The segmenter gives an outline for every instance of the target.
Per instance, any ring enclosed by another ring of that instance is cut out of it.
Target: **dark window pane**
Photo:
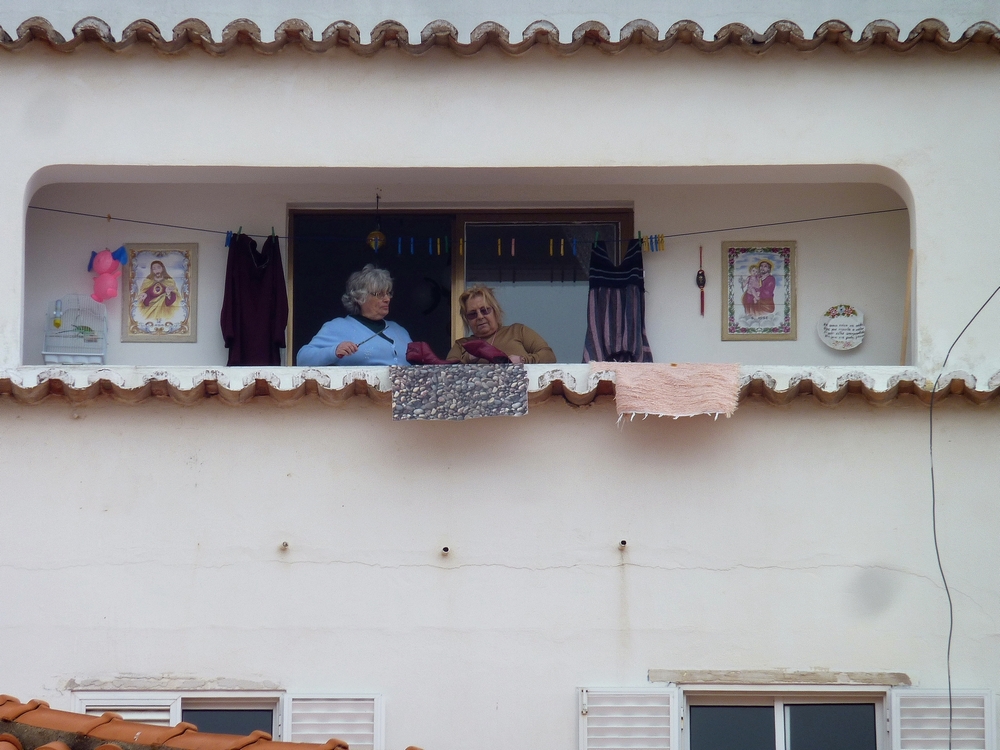
[[[196,725],[201,732],[241,735],[248,735],[254,731],[261,730],[270,734],[273,730],[273,713],[271,709],[235,710],[193,709],[182,709],[182,720]]]
[[[789,750],[876,750],[875,705],[870,704],[822,704],[786,705],[787,730],[789,738]]]
[[[689,708],[690,724],[690,750],[775,750],[775,716],[773,706],[706,706],[696,705]]]
[[[394,280],[394,296],[391,302],[389,319],[405,328],[413,341],[425,341],[442,357],[451,347],[451,245],[454,216],[439,214],[379,214],[346,214],[315,212],[292,213],[292,234],[290,272],[293,281],[292,350],[288,352],[289,362],[302,346],[308,343],[325,322],[347,314],[341,300],[348,276],[370,262],[389,271]],[[375,251],[365,243],[368,235],[377,224],[387,238],[387,247]],[[440,241],[441,255],[436,251]]]

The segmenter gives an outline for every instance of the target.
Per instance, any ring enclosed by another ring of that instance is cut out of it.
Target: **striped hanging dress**
[[[649,362],[653,361],[644,326],[644,279],[641,240],[632,240],[620,266],[615,266],[609,256],[604,242],[598,241],[593,246],[590,262],[590,288],[588,300],[588,316],[584,355],[584,361]]]

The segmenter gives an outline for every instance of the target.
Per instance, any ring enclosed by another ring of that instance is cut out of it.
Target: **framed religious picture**
[[[128,342],[192,343],[197,341],[196,313],[197,309],[197,244],[172,243],[168,244],[126,244],[127,260],[122,274],[123,300],[121,341]]]
[[[722,246],[722,261],[726,282],[722,302],[722,340],[796,340],[795,242],[768,242],[725,242]]]

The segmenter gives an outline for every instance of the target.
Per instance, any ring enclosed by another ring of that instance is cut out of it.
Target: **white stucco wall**
[[[748,403],[731,419],[646,420],[618,429],[610,402],[579,410],[554,400],[521,419],[444,423],[391,423],[388,410],[355,398],[343,408],[200,405],[184,409],[169,403],[20,406],[0,400],[0,446],[6,487],[0,507],[4,692],[68,708],[70,680],[151,686],[224,679],[306,692],[374,691],[385,695],[388,749],[414,744],[439,750],[508,747],[513,737],[532,748],[575,748],[577,686],[642,686],[649,668],[900,671],[924,688],[945,688],[946,604],[931,546],[925,407],[903,403],[880,409],[849,400],[834,411],[801,400],[784,409]],[[957,615],[952,668],[955,688],[1000,688],[996,622],[1000,615],[995,488],[1000,480],[996,407],[975,409],[960,401],[937,409],[938,530]]]

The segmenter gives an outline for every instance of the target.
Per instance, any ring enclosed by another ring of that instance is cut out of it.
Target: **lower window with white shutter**
[[[994,698],[990,691],[954,690],[949,704],[948,691],[898,688],[892,691],[893,750],[991,750],[995,750]]]
[[[674,750],[678,747],[677,690],[673,688],[638,688],[626,689],[583,688],[579,690],[580,708],[580,750]]]
[[[323,744],[333,737],[346,741],[353,750],[383,750],[384,717],[382,696],[375,694],[324,695],[289,695],[281,691],[266,692],[154,691],[76,691],[72,707],[78,712],[95,715],[111,712],[120,714],[125,720],[170,727],[184,720],[193,724],[202,732],[248,735],[255,730],[265,730],[277,740]]]

